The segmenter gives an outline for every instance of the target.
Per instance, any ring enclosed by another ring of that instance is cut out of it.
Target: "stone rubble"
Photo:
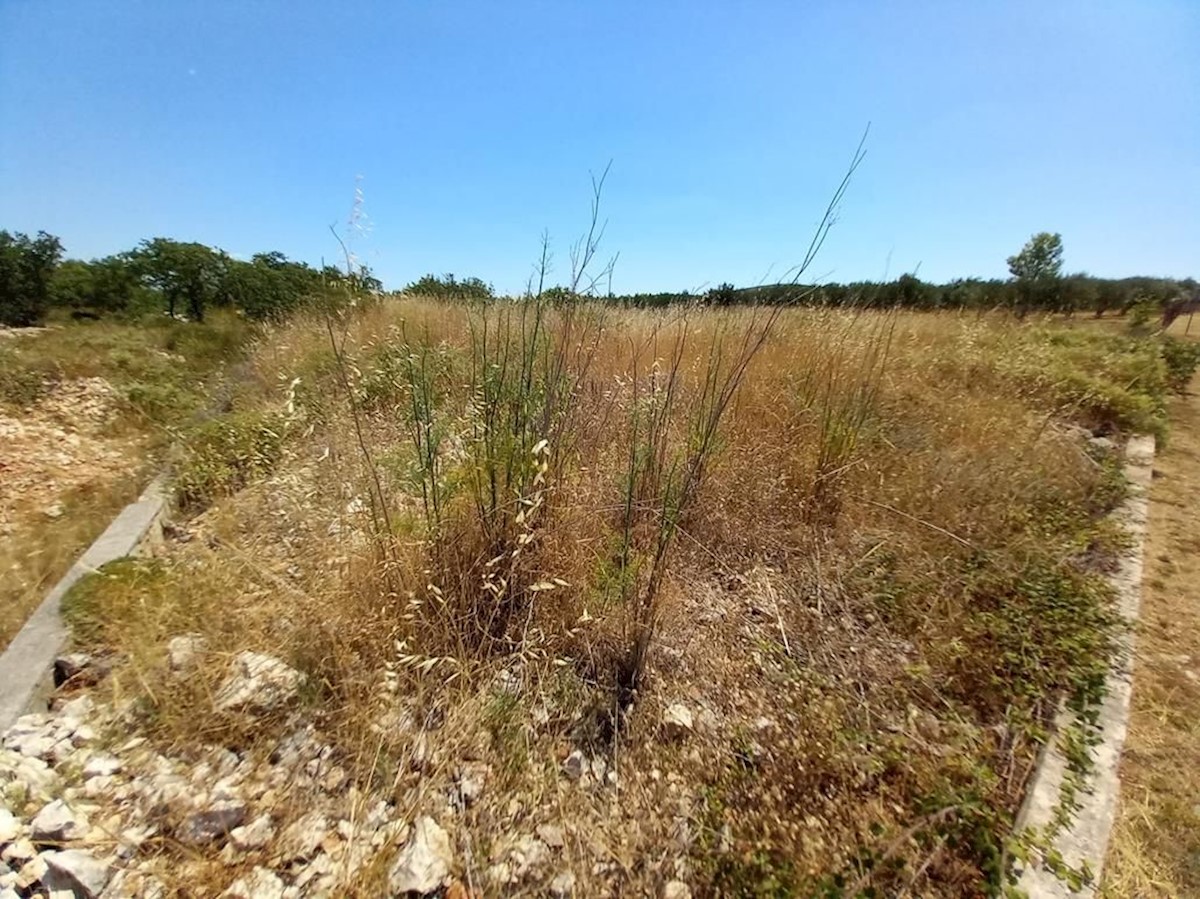
[[[195,746],[182,755],[163,754],[147,738],[130,733],[136,721],[131,708],[93,703],[84,693],[55,700],[52,712],[22,716],[0,741],[0,899],[162,899],[189,878],[204,878],[211,895],[239,899],[285,899],[342,895],[364,870],[385,871],[390,894],[482,896],[505,892],[511,885],[541,895],[572,898],[582,890],[566,844],[586,846],[586,838],[545,809],[529,808],[513,797],[508,817],[526,822],[498,838],[481,868],[482,883],[472,892],[453,877],[474,864],[452,830],[485,797],[496,773],[471,754],[449,770],[447,789],[434,792],[421,815],[413,804],[365,793],[351,781],[337,749],[323,741],[313,724],[285,722],[272,750],[240,753],[223,746]],[[304,676],[279,660],[256,653],[238,653],[216,694],[215,705],[243,716],[282,712],[296,696]],[[615,784],[616,773],[605,760],[577,749],[570,753],[561,771],[565,788],[593,791]],[[168,662],[177,671],[209,662],[182,654],[177,643]],[[425,737],[436,750],[434,735],[405,726],[413,745]],[[680,882],[665,894],[678,899],[690,895]],[[418,779],[429,775],[413,763],[407,775]],[[203,653],[203,644],[188,646],[188,652]]]

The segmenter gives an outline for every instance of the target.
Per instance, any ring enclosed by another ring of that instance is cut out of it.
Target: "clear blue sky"
[[[618,292],[755,283],[796,263],[867,122],[871,123],[868,152],[813,273],[832,280],[875,279],[914,270],[927,280],[1006,275],[1004,259],[1039,229],[1063,233],[1067,268],[1103,275],[1200,275],[1200,0],[864,2],[635,2],[395,0],[375,3],[290,0],[0,0],[0,228],[56,233],[73,256],[100,257],[156,235],[206,242],[242,256],[271,248],[313,263],[338,256],[327,225],[346,221],[359,175],[372,230],[357,241],[357,251],[391,287],[428,272],[479,275],[507,292],[524,286],[545,228],[552,236],[557,276],[566,276],[568,247],[587,219],[589,172],[614,161],[604,204],[607,249],[621,252],[612,287]]]

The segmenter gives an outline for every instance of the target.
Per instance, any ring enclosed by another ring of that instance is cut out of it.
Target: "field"
[[[228,750],[250,771],[269,770],[299,732],[322,747],[312,775],[259,791],[247,816],[266,815],[278,830],[315,811],[355,828],[368,807],[403,823],[430,817],[449,833],[453,875],[488,895],[536,893],[569,876],[577,895],[653,894],[677,879],[700,895],[988,895],[1029,845],[1011,826],[1048,717],[1059,701],[1094,702],[1117,626],[1103,575],[1119,540],[1104,517],[1124,493],[1114,441],[1132,430],[1167,434],[1165,408],[1192,364],[1159,339],[994,316],[786,309],[623,311],[590,304],[449,304],[407,297],[328,316],[305,315],[261,333],[222,414],[179,429],[173,458],[178,537],[152,562],[122,563],[74,591],[68,606],[78,645],[115,663],[102,688],[115,701],[122,741],[136,730],[178,766]],[[271,856],[181,847],[169,812],[145,869],[171,888],[222,887]],[[231,658],[246,649],[283,661],[303,680],[290,705],[251,713],[223,703]],[[341,895],[378,895],[394,853],[386,839],[341,859],[330,877]],[[203,660],[186,678],[174,676],[181,637]]]

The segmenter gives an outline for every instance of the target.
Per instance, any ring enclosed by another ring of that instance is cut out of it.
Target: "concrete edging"
[[[72,586],[81,578],[111,561],[134,554],[148,541],[161,535],[161,523],[168,502],[163,478],[159,477],[150,483],[135,502],[127,505],[82,555],[47,595],[0,656],[0,733],[7,731],[20,716],[28,712],[53,689],[53,668],[56,659],[66,641],[68,633],[60,615],[61,601]]]
[[[1093,766],[1077,798],[1079,804],[1068,825],[1056,834],[1050,843],[1068,866],[1090,870],[1093,879],[1076,891],[1044,864],[1036,863],[1022,870],[1016,885],[1032,899],[1052,899],[1096,895],[1115,815],[1119,790],[1119,764],[1127,729],[1132,689],[1134,625],[1139,615],[1143,569],[1143,548],[1145,542],[1155,442],[1152,436],[1132,437],[1125,448],[1125,473],[1130,486],[1129,496],[1115,514],[1133,541],[1111,578],[1117,596],[1119,612],[1131,625],[1122,637],[1119,656],[1109,677],[1098,720],[1098,742],[1092,751]],[[1043,751],[1017,819],[1016,833],[1032,830],[1043,832],[1053,819],[1068,768],[1056,740],[1050,740]],[[1073,722],[1065,708],[1056,720],[1056,732]]]

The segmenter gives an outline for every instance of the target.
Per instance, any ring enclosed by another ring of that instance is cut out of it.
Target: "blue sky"
[[[56,233],[75,257],[101,256],[158,235],[209,243],[241,256],[271,248],[314,263],[338,256],[328,225],[345,223],[359,176],[371,229],[355,240],[355,251],[392,287],[431,271],[481,276],[507,292],[522,288],[548,229],[558,278],[566,278],[568,246],[586,224],[590,175],[613,160],[604,200],[607,251],[620,253],[612,287],[618,292],[758,283],[797,262],[868,121],[868,151],[812,274],[830,280],[877,279],[915,270],[928,280],[1006,275],[1004,260],[1037,230],[1063,233],[1067,269],[1104,275],[1200,275],[1200,0],[873,2],[624,2],[415,2],[0,0],[0,228]]]

